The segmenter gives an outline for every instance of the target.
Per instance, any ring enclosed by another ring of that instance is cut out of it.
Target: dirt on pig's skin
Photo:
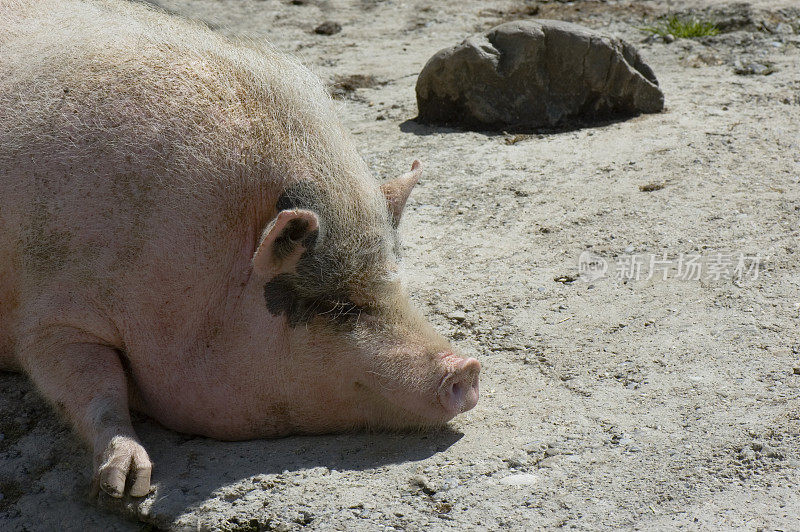
[[[354,90],[356,97],[340,100],[340,111],[374,173],[387,179],[414,157],[426,163],[426,175],[409,202],[403,223],[406,270],[418,304],[463,353],[477,356],[483,365],[482,401],[439,433],[353,434],[230,443],[183,436],[139,418],[135,426],[153,457],[156,491],[144,500],[101,501],[104,511],[85,501],[91,457],[19,374],[0,374],[0,530],[139,530],[143,525],[180,530],[404,529],[408,530],[573,528],[794,530],[800,510],[800,376],[793,374],[799,355],[800,286],[796,283],[800,206],[798,18],[791,1],[753,2],[754,16],[769,22],[763,30],[738,30],[699,40],[649,43],[637,28],[665,11],[660,2],[574,2],[563,5],[571,20],[630,39],[654,69],[666,96],[666,112],[621,122],[507,142],[508,136],[419,126],[415,121],[414,81],[425,62],[435,52],[499,21],[479,13],[518,11],[522,2],[495,1],[387,2],[374,1],[221,3],[211,0],[159,0],[164,8],[208,23],[232,38],[266,38],[299,57],[332,84],[339,76],[368,75],[388,83]],[[758,258],[759,268],[717,276],[706,274],[719,253]],[[578,276],[580,254],[587,251],[606,260],[605,277],[559,284],[558,276]],[[735,61],[773,63],[777,70],[769,76],[737,76]],[[697,280],[678,269],[680,258],[700,256],[705,267]],[[340,21],[343,32],[328,37],[312,33],[323,19]],[[722,1],[675,2],[675,11],[724,6]],[[627,279],[624,267],[636,255],[642,262],[639,280]],[[560,3],[548,2],[536,16],[557,16]],[[720,63],[708,65],[690,58],[712,52]],[[640,192],[649,183],[670,183],[655,193]],[[658,269],[649,277],[650,257]]]

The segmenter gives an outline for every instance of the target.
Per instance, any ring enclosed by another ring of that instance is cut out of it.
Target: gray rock
[[[634,47],[626,42],[571,23],[548,20],[526,20],[502,24],[485,33],[469,37],[460,44],[440,51],[431,58],[420,73],[416,87],[419,112],[418,120],[424,123],[456,125],[482,129],[511,129],[550,128],[605,118],[663,111],[664,99],[653,71],[643,61]]]

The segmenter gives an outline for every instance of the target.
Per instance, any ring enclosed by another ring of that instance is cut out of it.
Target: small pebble
[[[466,317],[465,313],[461,311],[454,311],[450,313],[449,317],[453,320],[460,323],[461,322],[465,321]]]
[[[499,480],[499,484],[512,486],[531,485],[538,483],[539,479],[538,475],[530,474],[516,474],[504,477]]]
[[[454,477],[448,477],[442,481],[440,489],[442,491],[448,491],[455,488],[459,486],[459,480]]]
[[[534,442],[526,444],[522,447],[524,451],[529,454],[536,454],[542,451],[544,445],[540,442]]]
[[[558,456],[554,456],[545,459],[538,462],[538,466],[541,468],[553,468],[558,466],[559,458]]]
[[[341,24],[331,21],[325,21],[314,29],[314,33],[321,35],[333,35],[341,32],[342,28]]]
[[[762,454],[767,457],[781,460],[785,457],[781,452],[769,446],[764,445],[762,450]]]
[[[303,526],[310,524],[314,519],[314,515],[307,511],[301,510],[298,516],[293,521]]]
[[[429,495],[435,493],[436,490],[431,487],[429,480],[425,476],[421,475],[413,475],[410,480],[410,484],[418,487],[425,493]]]
[[[676,37],[675,36],[671,34],[668,34],[663,37],[665,43],[673,43],[676,39]]]
[[[523,451],[519,451],[513,455],[503,459],[504,462],[511,468],[519,468],[523,467],[528,464],[529,459],[527,453]]]
[[[771,67],[758,62],[750,62],[746,64],[742,64],[740,61],[736,61],[734,65],[734,73],[741,75],[768,75],[774,72],[774,68]]]

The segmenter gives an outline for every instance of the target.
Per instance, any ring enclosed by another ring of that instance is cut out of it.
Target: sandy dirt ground
[[[266,39],[301,58],[335,88],[343,117],[375,174],[386,179],[408,169],[414,157],[425,163],[425,177],[411,199],[403,224],[407,269],[415,300],[461,350],[483,362],[482,397],[476,409],[456,419],[447,430],[426,434],[358,434],[228,443],[176,434],[142,418],[135,425],[154,461],[156,492],[142,501],[87,500],[91,457],[20,375],[0,373],[0,530],[408,530],[481,529],[800,530],[800,51],[799,3],[772,0],[734,5],[717,2],[575,1],[567,2],[344,0],[257,1],[159,0],[164,8],[205,22],[231,38]],[[434,52],[502,21],[534,16],[574,21],[631,40],[655,70],[667,99],[665,112],[573,131],[518,134],[469,132],[417,124],[414,86],[418,72]],[[718,36],[670,43],[649,39],[639,28],[660,14],[689,10],[720,19],[727,30]],[[608,268],[604,277],[580,269],[581,254]],[[342,31],[318,36],[313,29],[326,20],[340,23]],[[769,75],[738,75],[754,62],[767,67]]]

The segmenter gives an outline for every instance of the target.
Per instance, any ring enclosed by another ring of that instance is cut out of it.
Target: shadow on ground
[[[186,511],[220,495],[225,487],[242,484],[243,479],[323,468],[338,471],[362,471],[392,464],[422,460],[448,448],[464,435],[448,428],[425,433],[359,433],[233,442],[224,442],[181,434],[166,429],[151,420],[140,418],[133,423],[154,464],[154,491],[146,498],[116,500],[102,493],[99,500],[100,508],[165,528]],[[13,458],[3,466],[15,486],[29,486],[23,492],[38,494],[34,498],[10,497],[12,490],[8,487],[2,510],[26,523],[26,509],[46,501],[51,504],[64,498],[64,503],[81,501],[85,512],[93,511],[86,498],[91,464],[91,455],[55,416],[24,377],[3,372],[4,389],[15,393],[5,395],[0,412],[5,420],[0,428],[8,437],[1,442],[6,456]],[[13,428],[14,423],[24,425],[19,431]]]
[[[555,127],[537,127],[499,126],[493,128],[483,125],[453,123],[440,125],[421,122],[418,117],[406,120],[399,125],[400,131],[422,137],[437,134],[473,132],[489,137],[512,134],[521,135],[554,135],[573,132],[585,129],[603,128],[647,115],[639,114],[632,115],[606,116],[590,119],[576,119],[566,120],[561,124]],[[663,112],[669,112],[666,108]]]

